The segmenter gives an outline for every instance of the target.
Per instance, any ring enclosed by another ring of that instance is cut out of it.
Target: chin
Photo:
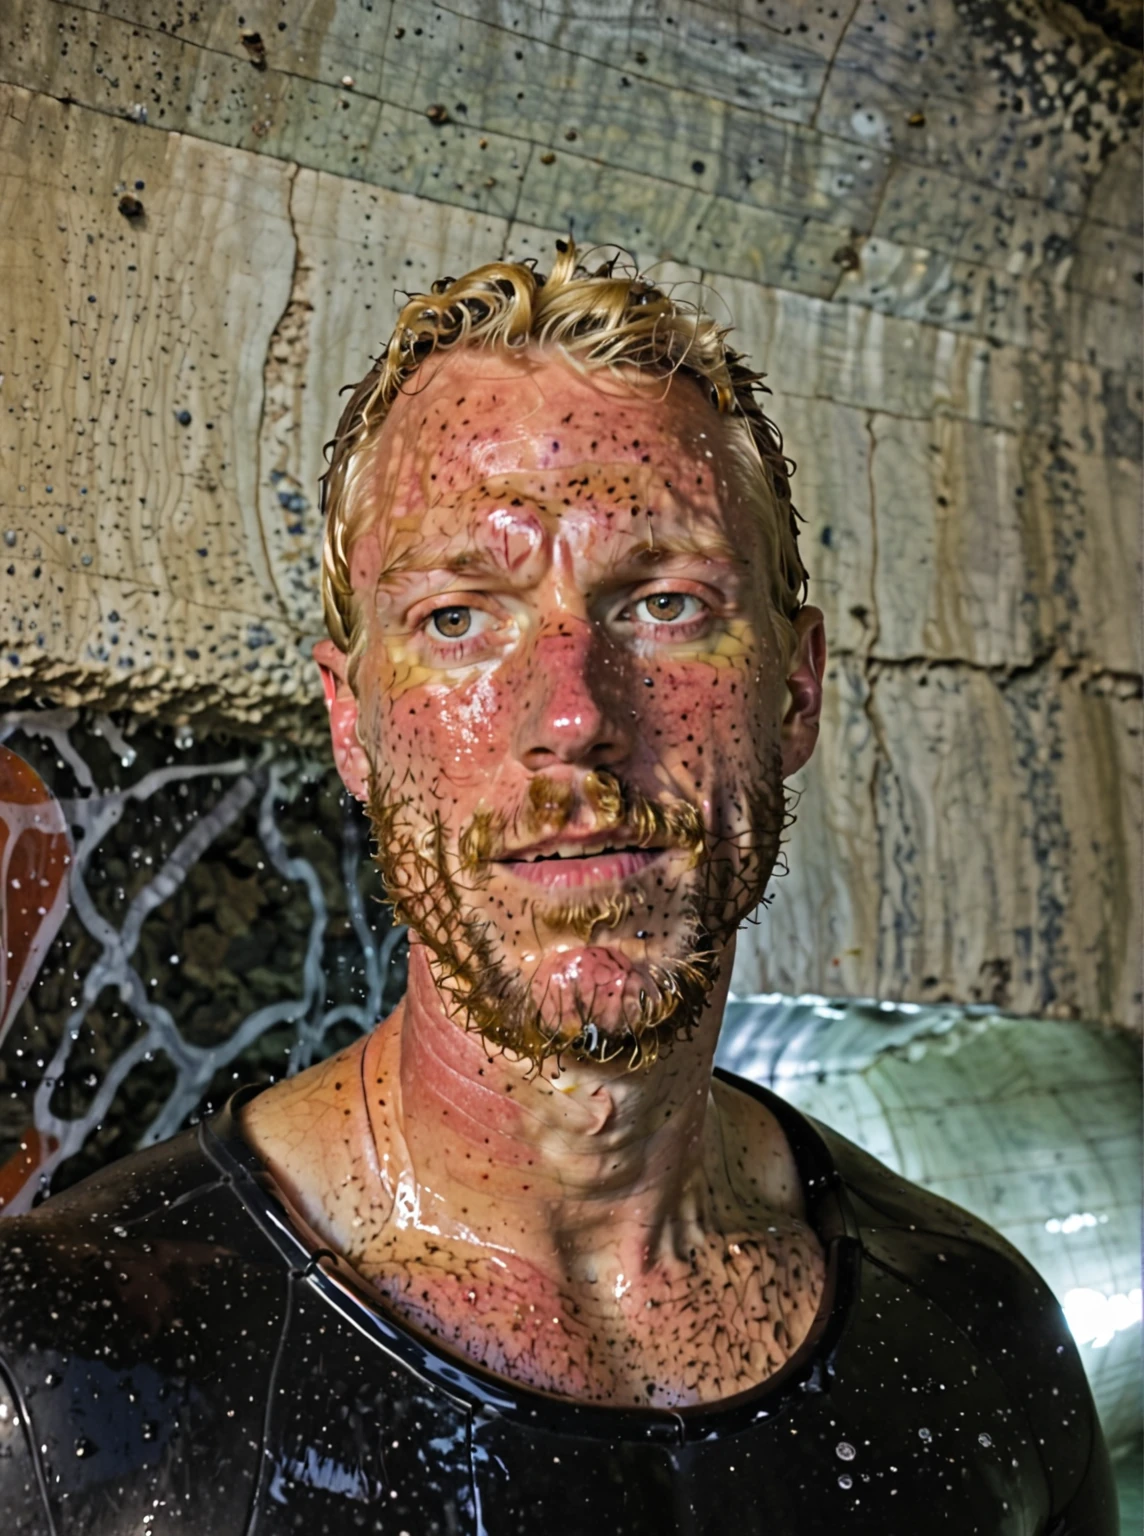
[[[480,1033],[489,1044],[537,1065],[556,1057],[603,1062],[618,1060],[632,1068],[652,1064],[679,1038],[688,1036],[698,1022],[719,973],[715,947],[705,935],[689,932],[672,954],[649,955],[645,942],[617,937],[602,941],[553,944],[539,956],[486,955],[479,970],[466,967],[472,980],[463,993],[455,992],[461,1022]],[[639,956],[626,952],[638,943]]]

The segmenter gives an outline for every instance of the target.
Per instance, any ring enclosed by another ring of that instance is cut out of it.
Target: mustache
[[[514,811],[478,810],[459,833],[458,850],[462,871],[473,876],[492,862],[537,839],[558,834],[579,817],[582,806],[590,813],[589,825],[577,829],[587,837],[606,835],[633,847],[682,848],[691,854],[693,864],[698,863],[707,846],[707,827],[701,808],[689,802],[656,800],[607,770],[589,770],[577,784],[538,773],[530,782],[522,805]]]

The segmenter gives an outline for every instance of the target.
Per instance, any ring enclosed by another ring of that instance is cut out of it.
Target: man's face
[[[395,404],[356,488],[376,519],[351,552],[352,575],[369,636],[355,676],[357,731],[369,765],[369,803],[387,888],[400,913],[426,943],[437,984],[464,1019],[494,1042],[539,1061],[549,1054],[653,1056],[660,1042],[694,1020],[717,976],[720,954],[766,887],[782,830],[787,654],[771,623],[764,539],[731,448],[731,428],[690,380],[623,382],[609,376],[583,377],[552,355],[516,360],[474,350],[450,355]]]

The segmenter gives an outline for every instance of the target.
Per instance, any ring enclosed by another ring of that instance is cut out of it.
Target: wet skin
[[[418,392],[399,399],[364,464],[357,491],[375,516],[350,557],[367,631],[354,665],[328,641],[319,645],[337,764],[348,789],[371,805],[388,891],[414,927],[407,999],[366,1041],[254,1100],[243,1126],[303,1222],[365,1275],[400,1314],[471,1358],[518,1380],[586,1400],[673,1405],[715,1400],[764,1380],[800,1345],[821,1300],[822,1262],[783,1132],[763,1108],[710,1080],[737,924],[759,900],[779,846],[783,778],[806,762],[816,738],[824,648],[820,614],[804,609],[791,644],[771,622],[767,551],[728,424],[692,382],[583,377],[551,354],[514,359],[467,351],[422,370]]]

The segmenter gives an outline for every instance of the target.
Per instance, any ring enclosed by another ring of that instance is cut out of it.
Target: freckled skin
[[[784,778],[808,758],[816,735],[824,647],[816,610],[798,616],[793,654],[770,620],[764,543],[731,450],[730,429],[692,382],[583,377],[554,356],[463,352],[435,362],[393,409],[359,479],[374,520],[352,549],[351,570],[368,629],[356,668],[328,641],[315,649],[327,688],[335,753],[346,787],[371,805],[387,889],[414,928],[407,999],[366,1041],[253,1101],[243,1126],[303,1221],[369,1279],[397,1312],[459,1352],[515,1379],[590,1401],[675,1405],[719,1399],[767,1378],[802,1343],[822,1297],[822,1258],[782,1130],[765,1109],[710,1079],[737,925],[761,897],[778,849]]]

